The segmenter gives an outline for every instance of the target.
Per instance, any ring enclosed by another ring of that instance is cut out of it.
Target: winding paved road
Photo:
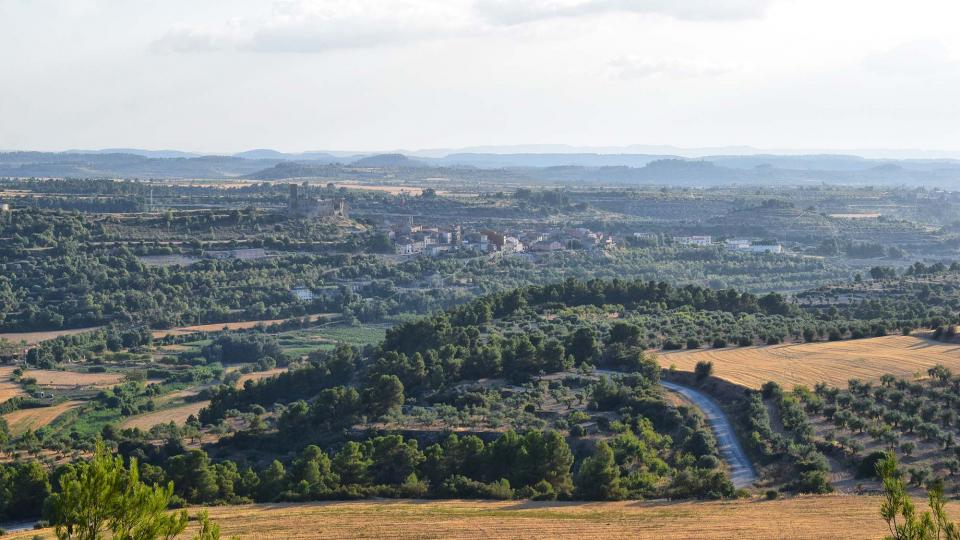
[[[660,382],[667,389],[683,396],[693,403],[702,411],[716,438],[721,456],[729,466],[731,479],[734,486],[738,488],[750,486],[757,480],[757,476],[750,461],[743,450],[728,419],[719,406],[714,400],[701,392],[688,387],[665,381]]]

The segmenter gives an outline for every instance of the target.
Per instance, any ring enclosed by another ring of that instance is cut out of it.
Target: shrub
[[[717,469],[720,465],[720,460],[716,456],[710,455],[702,455],[697,461],[697,467],[703,469]]]
[[[859,464],[856,471],[856,478],[878,478],[877,466],[880,461],[886,459],[887,455],[886,453],[879,451],[874,451],[862,459]]]
[[[701,381],[707,378],[712,374],[713,366],[712,362],[708,361],[700,361],[696,364],[694,372],[696,380]]]

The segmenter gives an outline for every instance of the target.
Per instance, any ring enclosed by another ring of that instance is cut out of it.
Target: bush
[[[799,493],[822,494],[831,493],[833,489],[828,480],[825,472],[820,470],[812,470],[801,473],[800,478],[795,484],[795,488]]]
[[[667,339],[663,344],[662,348],[665,350],[678,350],[682,348],[681,344],[671,339]]]
[[[702,381],[707,378],[712,374],[713,367],[712,362],[708,361],[700,361],[696,364],[694,372],[697,382]]]
[[[878,478],[877,465],[878,463],[887,457],[886,453],[879,451],[874,451],[862,459],[858,465],[856,472],[856,478]]]
[[[770,489],[765,492],[765,498],[768,500],[774,500],[778,499],[780,494],[777,490]]]
[[[720,465],[720,460],[716,456],[710,455],[702,455],[697,461],[697,467],[703,469],[717,469]]]

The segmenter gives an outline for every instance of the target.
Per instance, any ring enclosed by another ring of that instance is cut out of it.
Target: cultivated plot
[[[755,347],[731,348],[662,353],[657,357],[662,367],[674,366],[680,371],[692,371],[699,361],[713,362],[713,374],[722,379],[751,388],[760,388],[766,381],[774,381],[788,388],[800,384],[812,387],[816,383],[823,382],[833,386],[845,387],[848,379],[877,380],[886,373],[909,379],[919,372],[924,377],[928,368],[941,363],[956,372],[960,372],[960,345],[939,343],[912,336],[887,336],[867,339]]]

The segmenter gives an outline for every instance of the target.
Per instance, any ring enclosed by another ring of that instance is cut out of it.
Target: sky
[[[766,149],[918,149],[960,151],[960,2],[953,0],[235,0],[0,0],[0,150],[53,150],[123,147],[223,152],[269,147],[283,151],[454,148],[478,145],[565,144],[582,146],[669,145],[692,147],[743,145]]]

